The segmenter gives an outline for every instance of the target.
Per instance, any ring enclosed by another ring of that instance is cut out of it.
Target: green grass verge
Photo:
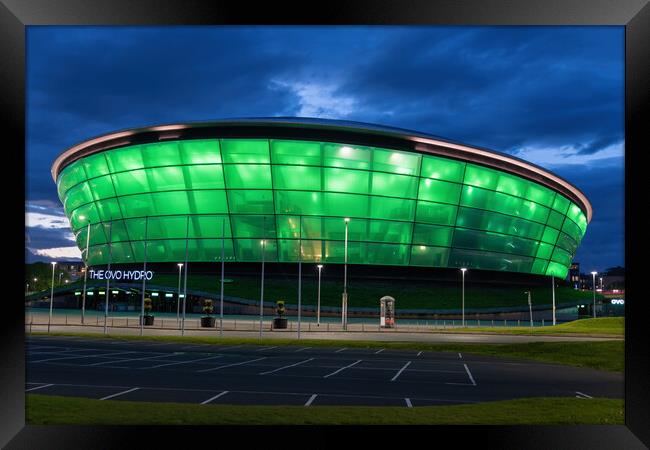
[[[445,352],[458,352],[499,357],[534,360],[617,372],[622,372],[624,368],[624,340],[589,342],[591,341],[540,342],[513,344],[436,343],[380,341],[294,339],[264,338],[263,345],[289,345],[319,347],[375,348],[414,350]],[[260,345],[259,338],[246,338],[207,336],[156,336],[112,335],[108,336],[113,339],[192,343],[218,345]],[[49,335],[74,336],[105,339],[103,334],[64,332],[54,332]],[[33,335],[48,335],[43,332],[34,332]]]
[[[315,406],[307,408],[300,406],[263,406],[207,405],[99,400],[81,398],[26,394],[26,422],[31,425],[71,424],[98,425],[207,425],[222,424],[226,425],[331,424],[561,424],[624,424],[624,405],[622,399],[596,398],[587,400],[575,398],[530,398],[472,404],[418,407],[413,408],[397,407],[351,407]]]
[[[453,328],[445,329],[444,332],[457,333],[465,333],[470,332],[504,334],[525,335],[582,335],[589,336],[620,337],[624,336],[624,317],[607,317],[605,318],[599,318],[581,319],[554,326],[534,327],[531,329],[525,326],[509,327],[473,327],[465,329]],[[471,325],[476,322],[472,320],[467,321]]]

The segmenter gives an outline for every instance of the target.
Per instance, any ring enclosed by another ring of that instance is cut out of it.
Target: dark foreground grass
[[[542,397],[472,404],[418,407],[413,408],[399,407],[314,406],[307,408],[300,406],[265,406],[207,405],[99,400],[81,398],[26,394],[26,422],[32,425],[69,424],[100,425],[208,425],[221,424],[225,425],[332,424],[546,424],[624,424],[624,400],[604,398],[584,399],[560,397],[556,398]]]
[[[520,359],[527,359],[612,371],[622,372],[624,368],[624,341],[589,341],[541,342],[514,344],[431,343],[342,340],[290,339],[265,338],[262,342],[256,338],[238,338],[210,336],[151,336],[117,335],[110,334],[109,338],[113,339],[153,341],[206,344],[215,345],[289,345],[319,347],[373,348],[400,349],[445,352],[459,352]],[[65,332],[56,332],[49,335],[72,336],[105,339],[108,337],[100,334]],[[35,332],[34,335],[47,335],[47,333]]]

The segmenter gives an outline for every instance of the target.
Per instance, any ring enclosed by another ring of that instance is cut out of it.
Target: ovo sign
[[[612,305],[621,305],[625,304],[625,303],[624,299],[612,299],[611,302]]]
[[[132,270],[134,271],[118,270],[89,270],[89,275],[91,279],[122,280],[143,280],[141,279],[151,280],[153,276],[153,271],[140,271]]]

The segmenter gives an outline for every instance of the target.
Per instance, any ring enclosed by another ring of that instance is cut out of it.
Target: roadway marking
[[[208,372],[208,371],[217,370],[223,368],[241,365],[266,359],[268,358],[266,357],[262,357],[257,359],[236,363],[219,366],[213,368],[198,370],[197,373]]]
[[[293,364],[281,367],[273,370],[260,373],[258,374],[260,375],[264,375],[276,372],[287,368],[294,367],[299,365],[310,361],[314,359],[315,358],[310,358],[294,364]]]
[[[378,354],[384,350],[384,348],[381,349],[375,352],[375,354]]]
[[[423,352],[424,351],[419,351],[419,353],[415,356],[419,357]]]
[[[301,348],[295,351],[296,352],[298,352],[312,348],[313,347],[303,347],[305,348]]]
[[[120,359],[108,361],[104,361],[96,363],[87,364],[84,366],[97,366],[105,364],[119,363],[123,362],[138,361],[159,358],[164,358],[177,355],[183,353],[173,353],[166,355],[158,355],[146,357],[126,359]]]
[[[124,351],[126,352],[108,353],[110,354],[98,355],[92,355],[76,356],[64,357],[56,358],[52,358],[35,361],[31,361],[31,363],[38,363],[57,360],[70,359],[85,358],[103,356],[107,356],[123,354],[132,353],[137,353],[133,351]]]
[[[343,351],[347,349],[346,348],[342,348],[338,350],[333,353],[338,353]]]
[[[405,400],[407,407],[411,408],[413,407],[410,399],[408,398],[403,399]]]
[[[335,371],[331,373],[324,376],[323,377],[323,378],[327,378],[336,374],[340,372],[345,369],[349,368],[363,361],[361,360],[357,360],[357,361],[349,365],[342,367]]]
[[[578,391],[576,391],[576,394],[580,394],[575,396],[578,398],[582,398],[590,399],[594,398],[586,394],[582,393]]]
[[[398,372],[394,377],[390,380],[391,382],[396,380],[399,376],[411,363],[411,361],[408,361]]]
[[[268,350],[273,349],[278,347],[276,346],[273,346],[269,347],[263,347],[255,351],[257,352],[265,350]]]
[[[43,388],[50,387],[48,386],[52,386],[55,384],[46,384],[32,388],[26,390],[25,392],[28,392]]]
[[[119,396],[125,394],[132,392],[139,389],[140,388],[136,387],[131,389],[114,394],[104,397],[98,400],[105,400]]]
[[[462,356],[460,352],[458,354],[459,359],[462,359]]]
[[[311,405],[314,400],[317,396],[317,394],[313,394],[308,400],[305,404],[304,406],[307,407]]]
[[[471,373],[467,365],[465,364],[463,364],[472,384],[475,386],[477,385],[474,379],[473,378]]]
[[[190,363],[212,359],[222,358],[224,356],[223,355],[219,355],[210,357],[185,361],[181,361],[170,363],[162,364],[154,366],[141,368],[142,369],[151,369],[163,367],[167,366],[183,364]]]
[[[228,391],[224,391],[220,393],[200,403],[203,404],[207,404],[216,399],[230,392]]]

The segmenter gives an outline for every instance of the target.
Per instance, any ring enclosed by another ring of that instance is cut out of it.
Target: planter
[[[273,321],[273,328],[276,329],[286,329],[288,324],[288,319],[284,318],[274,318]]]
[[[150,315],[145,315],[144,318],[144,326],[150,326],[154,324],[154,316]],[[140,323],[142,323],[142,316],[140,316]]]
[[[216,319],[217,318],[209,316],[207,317],[201,317],[201,327],[213,328],[215,327]]]

